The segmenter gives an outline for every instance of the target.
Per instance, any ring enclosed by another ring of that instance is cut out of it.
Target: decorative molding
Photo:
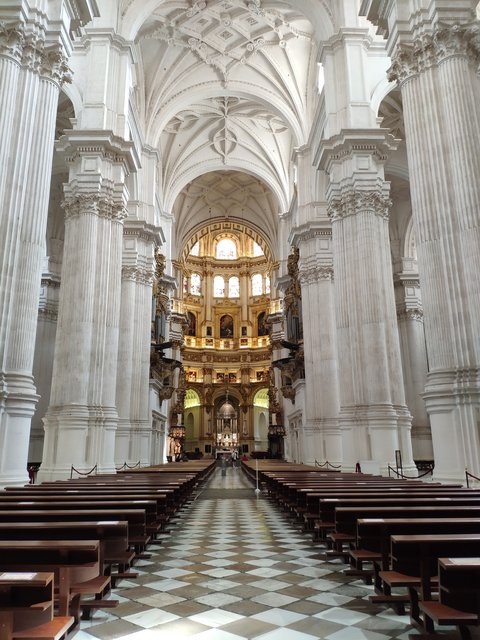
[[[461,57],[466,58],[477,67],[480,63],[480,25],[476,22],[471,24],[464,25],[444,26],[440,25],[433,33],[425,33],[414,40],[412,44],[402,44],[398,46],[392,57],[392,64],[388,72],[388,80],[402,84],[421,73],[438,66],[446,60],[453,57]]]
[[[123,202],[115,202],[111,197],[106,194],[90,193],[82,193],[66,197],[62,204],[65,211],[65,220],[66,222],[74,218],[77,218],[82,215],[94,215],[100,218],[107,219],[112,221],[121,222],[127,215],[127,210]]]
[[[23,67],[53,81],[60,87],[65,83],[72,83],[71,71],[67,63],[67,59],[60,44],[58,43],[46,46],[44,31],[35,33],[27,31],[26,26],[20,22],[8,23],[0,21],[0,55],[9,57]]]
[[[122,266],[122,280],[128,280],[133,281],[139,284],[150,285],[153,283],[154,272],[152,268],[145,267],[139,266]]]
[[[350,191],[339,198],[332,198],[328,205],[328,214],[333,223],[335,222],[360,213],[368,212],[380,217],[388,221],[389,217],[389,210],[392,205],[392,201],[388,196],[379,191]]]
[[[299,279],[301,284],[306,285],[313,284],[317,282],[326,280],[333,281],[334,279],[334,271],[332,266],[326,266],[316,265],[301,269],[299,273]]]
[[[58,318],[58,303],[49,302],[45,304],[41,304],[38,310],[38,314],[39,318],[44,319],[42,320],[56,322]]]
[[[400,305],[397,309],[397,317],[399,321],[408,321],[412,320],[416,321],[423,322],[424,316],[423,309],[419,307],[415,308],[408,308],[404,305]]]

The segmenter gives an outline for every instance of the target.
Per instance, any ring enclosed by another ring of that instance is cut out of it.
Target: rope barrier
[[[467,468],[465,468],[466,485],[468,489],[469,487],[469,478],[472,478],[478,481],[480,481],[480,478],[472,474],[467,471]]]
[[[132,465],[130,465],[126,462],[125,462],[119,467],[117,468],[116,466],[116,471],[118,472],[123,471],[127,469],[131,469],[140,468],[141,464],[141,461],[138,461],[138,462]]]
[[[330,467],[333,469],[341,469],[341,465],[334,465],[328,461],[325,461],[327,462],[320,464],[315,458],[315,466],[321,467],[321,468],[326,466],[328,470],[329,466]]]
[[[407,476],[404,474],[393,468],[389,465],[388,466],[389,477],[391,477],[390,473],[391,471],[396,474],[397,477],[401,477],[403,479],[419,479],[426,476],[426,475],[434,473],[433,472],[433,467],[427,470],[423,474],[416,476]]]
[[[73,477],[73,472],[75,472],[82,476],[87,476],[91,475],[94,471],[96,472],[98,464],[96,464],[90,471],[86,472],[82,472],[77,469],[72,465],[71,468],[70,479],[74,478]]]

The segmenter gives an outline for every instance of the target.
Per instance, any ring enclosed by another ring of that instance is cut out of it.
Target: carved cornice
[[[466,58],[477,67],[480,63],[480,27],[478,23],[465,25],[440,26],[432,33],[426,33],[414,40],[412,44],[402,44],[397,48],[392,57],[392,64],[388,72],[388,80],[402,84],[410,79],[427,70],[437,66],[451,57],[461,57]]]
[[[100,218],[107,219],[112,221],[121,222],[127,215],[127,210],[123,202],[116,202],[108,194],[88,193],[83,193],[75,195],[68,195],[62,204],[65,211],[65,221],[75,218],[77,218],[83,215],[94,215]]]
[[[369,212],[386,220],[389,220],[389,210],[392,204],[391,198],[379,191],[350,191],[339,198],[332,198],[328,206],[328,214],[333,222],[364,212]]]
[[[334,271],[332,266],[326,266],[317,265],[304,268],[302,268],[299,273],[299,277],[301,284],[307,285],[312,284],[324,280],[328,280],[333,281],[334,277]]]
[[[72,81],[71,71],[67,63],[67,59],[60,44],[46,45],[44,32],[33,33],[27,31],[26,25],[18,22],[10,23],[0,21],[0,55],[8,57],[23,67],[53,81],[59,86]]]

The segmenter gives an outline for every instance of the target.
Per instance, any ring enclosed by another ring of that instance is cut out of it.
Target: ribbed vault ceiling
[[[156,6],[144,23],[137,36],[139,55],[136,95],[137,107],[144,120],[147,141],[160,150],[163,208],[176,214],[178,242],[193,223],[182,204],[174,203],[187,186],[195,183],[205,173],[215,185],[222,183],[222,173],[227,170],[230,182],[235,171],[249,174],[246,180],[235,179],[239,190],[237,194],[229,193],[229,202],[246,200],[246,190],[253,188],[249,201],[254,202],[261,184],[262,198],[268,200],[268,207],[259,211],[258,204],[244,208],[244,215],[254,215],[257,224],[268,227],[275,236],[276,216],[288,209],[294,190],[290,161],[293,149],[307,142],[315,105],[316,49],[312,38],[313,29],[309,21],[288,3],[259,0],[167,0]],[[202,205],[197,209],[206,212],[207,208]]]

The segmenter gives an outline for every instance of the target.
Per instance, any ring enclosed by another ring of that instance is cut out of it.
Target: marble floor
[[[191,640],[359,640],[407,640],[411,630],[408,617],[396,615],[393,610],[368,602],[372,587],[343,574],[344,564],[336,560],[327,562],[322,559],[322,549],[307,536],[296,530],[264,495],[256,493],[239,468],[228,468],[223,476],[219,468],[172,525],[170,533],[163,536],[160,543],[149,546],[152,558],[137,562],[135,568],[140,574],[136,580],[119,582],[111,596],[121,601],[116,609],[95,612],[91,621],[82,621],[80,629],[70,636],[76,640],[118,639],[137,640],[171,640],[187,638]]]

